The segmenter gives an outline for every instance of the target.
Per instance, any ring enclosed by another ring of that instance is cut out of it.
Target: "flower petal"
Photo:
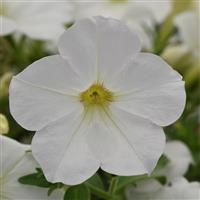
[[[161,154],[163,153],[165,144],[165,136],[161,128],[155,125],[148,121],[123,111],[112,106],[111,113],[106,111],[104,116],[101,118],[105,120],[105,122],[101,124],[99,119],[94,121],[93,129],[88,136],[88,142],[92,151],[95,155],[101,162],[101,168],[106,171],[114,174],[121,175],[136,175],[140,174],[151,173],[155,166]]]
[[[48,194],[48,189],[44,188],[36,187],[38,186],[32,186],[22,185],[19,183],[17,181],[15,185],[10,185],[6,186],[6,193],[9,198],[9,199],[24,200],[59,200],[63,199],[64,194],[63,190],[59,189],[60,190],[56,189],[49,197]]]
[[[85,80],[89,82],[94,81],[98,78],[100,78],[104,81],[111,81],[111,77],[114,72],[121,69],[126,62],[129,57],[132,56],[140,50],[140,42],[137,36],[132,32],[122,23],[120,21],[108,18],[108,19],[101,17],[92,17],[94,18],[81,20],[76,22],[75,25],[66,31],[61,38],[58,45],[60,53],[67,58],[81,75],[85,77]]]
[[[43,200],[47,199],[58,200],[62,198],[64,194],[64,191],[58,190],[55,191],[50,197],[47,195],[48,189],[41,188],[34,186],[23,185],[18,182],[18,178],[19,178],[28,174],[34,173],[36,167],[39,167],[37,163],[34,159],[31,153],[26,153],[23,158],[13,169],[6,177],[5,183],[3,185],[3,191],[6,195],[7,196],[12,199],[29,200]]]
[[[181,80],[181,76],[176,72],[169,67],[166,63],[156,56],[149,54],[143,53],[138,56],[133,63],[128,66],[126,70],[121,73],[120,78],[116,80],[118,90],[126,92],[122,93],[114,104],[124,110],[150,120],[158,125],[165,126],[170,124],[180,117],[184,109],[186,97],[184,86],[184,82]]]
[[[166,198],[175,199],[186,199],[184,200],[193,199],[199,199],[200,195],[199,197],[200,186],[199,182],[189,182],[183,177],[179,177],[181,178],[178,178],[172,182],[172,186],[170,187],[164,187],[163,190],[160,191],[157,196],[157,199],[168,199]]]
[[[169,182],[170,181],[176,177],[180,177],[182,176],[186,173],[189,166],[193,161],[192,156],[189,150],[185,144],[179,141],[169,141],[171,142],[167,142],[165,150],[165,155],[169,158],[170,162],[166,167],[168,168],[164,171],[164,175],[166,175]]]
[[[64,31],[64,23],[67,23],[71,21],[72,15],[71,10],[72,12],[72,7],[69,1],[63,2],[33,2],[35,1],[22,2],[6,1],[5,3],[7,8],[6,11],[6,15],[11,19],[17,23],[16,29],[21,32],[26,34],[32,38],[37,39],[43,39],[41,40],[51,39],[56,40]]]
[[[146,89],[149,89],[156,86],[161,85],[172,82],[181,81],[182,79],[181,75],[171,68],[163,59],[156,55],[149,53],[138,53],[136,56],[131,59],[126,63],[127,65],[120,71],[113,84],[113,88],[120,91],[127,92],[138,91]]]
[[[161,189],[162,189],[162,184],[158,181],[155,179],[151,178],[151,179],[142,180],[137,182],[137,187],[133,190],[136,192],[145,194],[146,193],[151,193],[156,192]]]
[[[32,130],[39,130],[50,122],[55,120],[73,111],[75,107],[81,106],[77,100],[77,97],[73,97],[73,93],[77,93],[76,89],[80,83],[79,79],[74,73],[67,62],[59,56],[51,56],[42,59],[34,63],[27,68],[22,72],[13,78],[10,87],[10,94],[9,98],[10,102],[10,110],[13,116],[17,121],[20,124],[27,129]]]
[[[166,194],[165,198],[170,192],[172,193],[170,194],[176,198],[173,199],[198,199],[200,194],[199,195],[200,187],[200,183],[195,181],[196,182],[188,182],[188,180],[186,178],[182,177],[175,179],[172,183],[171,191],[169,186],[168,191],[166,187],[165,196]],[[173,193],[172,191],[173,188]]]
[[[77,110],[69,115],[57,121],[50,124],[41,130],[37,132],[33,139],[32,144],[32,148],[34,156],[41,166],[47,179],[51,182],[62,182],[68,185],[72,185],[79,184],[83,182],[90,177],[96,172],[99,167],[99,162],[97,161],[89,150],[87,144],[85,140],[85,135],[88,128],[87,123],[85,123],[85,116],[82,116],[80,110]]]
[[[152,19],[158,23],[162,23],[169,14],[171,10],[173,5],[171,1],[170,0],[160,1],[155,1],[149,0],[151,1],[137,1],[135,2],[135,6],[142,7],[146,8],[147,9],[152,12],[152,13],[154,17],[154,19]]]
[[[96,54],[96,28],[95,21],[93,20],[85,19],[83,20],[77,21],[73,26],[66,30],[64,34],[60,37],[58,44],[58,48],[61,55],[67,59],[68,61],[77,72],[88,85],[89,85],[95,80],[96,76],[95,72],[96,66],[97,55]]]
[[[140,51],[141,47],[141,43],[137,35],[123,23],[117,20],[116,20],[109,18],[95,17],[96,22],[97,26],[97,54],[98,58],[99,75],[105,83],[106,84],[104,85],[109,84],[113,81],[112,79],[113,75],[119,71],[120,71],[130,58]]]
[[[42,22],[40,16],[37,16],[37,18],[31,19],[30,18],[25,21],[26,22],[21,23],[18,29],[20,32],[24,33],[30,37],[34,39],[47,40],[52,40],[57,41],[57,40],[59,37],[65,30],[64,26],[63,26],[60,24],[56,24],[52,25],[52,21],[53,23],[55,19],[54,20],[53,16],[49,16],[47,15],[45,20],[44,18]],[[37,24],[37,26],[32,26],[32,24]],[[41,31],[38,31],[39,30]]]
[[[8,174],[18,162],[22,161],[21,160],[24,156],[26,150],[30,149],[30,147],[29,145],[25,145],[21,144],[16,141],[5,136],[1,136],[0,134],[0,158],[1,162],[0,169],[2,175]]]
[[[185,178],[180,178],[178,179],[172,183],[172,186],[167,186],[169,185],[163,186],[161,184],[160,189],[159,189],[155,191],[154,190],[148,191],[143,190],[143,185],[141,184],[139,185],[140,189],[139,190],[134,188],[135,187],[130,188],[126,191],[126,195],[128,200],[150,200],[154,199],[154,200],[179,199],[186,200],[191,199],[195,199],[193,200],[199,199],[199,194],[200,186],[198,182],[193,182],[189,183]],[[156,182],[155,180],[152,180],[147,183],[148,184],[152,184]]]
[[[189,50],[192,50],[194,54],[198,55],[199,53],[199,46],[198,37],[199,39],[198,27],[199,21],[198,14],[192,11],[186,11],[176,16],[175,20],[174,21],[175,25],[178,27],[180,36],[182,40]]]
[[[33,200],[50,199],[54,200],[59,199],[64,195],[61,191],[58,191],[49,198],[47,195],[47,189],[43,189],[36,187],[32,186],[28,186],[22,185],[18,182],[18,178],[34,172],[36,167],[38,167],[38,165],[31,155],[31,153],[26,153],[25,151],[29,150],[31,146],[27,145],[21,144],[14,140],[4,136],[0,136],[0,144],[1,148],[0,155],[1,164],[0,166],[1,176],[3,176],[3,183],[1,189],[4,195],[10,199],[31,199]]]

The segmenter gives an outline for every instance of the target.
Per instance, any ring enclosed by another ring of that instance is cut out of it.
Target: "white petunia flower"
[[[134,17],[137,20],[142,17],[143,14],[147,21],[148,21],[148,17],[151,17],[153,21],[154,20],[159,23],[163,21],[170,12],[172,8],[172,3],[170,0],[160,1],[156,1],[152,0],[146,1],[122,0],[118,0],[90,1],[78,1],[74,0],[73,3],[75,12],[74,13],[74,17],[75,19],[79,19],[87,17],[91,17],[97,15],[101,15],[106,17],[110,17],[120,19],[124,18],[125,17],[128,11],[128,14],[132,14],[129,12],[134,11],[132,20],[133,19],[134,21]]]
[[[200,197],[200,192],[199,194],[200,188],[200,184],[197,182],[189,182],[184,178],[180,178],[180,177],[175,180],[169,185],[163,186],[158,182],[156,180],[146,181],[146,184],[139,185],[136,189],[132,187],[126,192],[127,200],[198,200]]]
[[[74,8],[74,19],[77,20],[84,18],[91,17],[99,15],[106,17],[108,17],[118,19],[122,19],[122,18],[127,11],[129,7],[132,3],[130,1],[124,0],[117,1],[113,0],[95,1],[97,0],[91,1],[79,1],[74,0],[73,2]]]
[[[58,199],[58,200],[62,198],[63,194],[60,190],[55,191],[49,198],[47,195],[47,189],[43,189],[38,187],[32,186],[23,185],[18,182],[19,178],[28,174],[35,172],[35,168],[39,166],[38,165],[30,153],[25,152],[30,149],[30,146],[21,144],[9,138],[4,136],[0,136],[0,157],[1,161],[0,170],[1,174],[0,175],[0,199],[3,200],[41,200],[50,199],[54,200]]]
[[[167,181],[170,182],[175,178],[183,176],[187,171],[190,164],[193,163],[193,159],[191,154],[188,148],[185,144],[180,141],[169,141],[171,142],[167,142],[166,147],[164,153],[166,155],[170,162],[162,169],[161,169],[159,173],[162,177],[163,175],[167,177]]]
[[[155,26],[163,23],[166,18],[170,13],[172,9],[172,1],[168,0],[162,1],[149,0],[147,1],[131,1],[132,3],[124,14],[123,19],[129,27],[136,31],[142,42],[144,48],[150,51],[152,51],[153,47],[153,42],[155,35]]]
[[[199,29],[198,31],[199,23],[199,18],[198,14],[193,11],[187,11],[178,15],[175,19],[175,25],[178,27],[180,36],[183,43],[187,48],[188,50],[192,52],[195,57],[199,57],[200,46],[199,41]]]
[[[166,155],[170,162],[162,169],[156,175],[166,176],[167,180],[167,185],[163,186],[156,180],[153,179],[139,182],[137,183],[137,187],[132,187],[128,188],[126,192],[128,200],[138,200],[142,199],[149,200],[160,199],[158,200],[165,199],[187,199],[189,200],[194,199],[198,199],[198,192],[200,187],[199,183],[194,182],[189,184],[186,179],[183,178],[183,175],[188,171],[189,164],[193,162],[192,157],[188,149],[185,144],[179,141],[170,141],[172,142],[167,142],[164,154]]]
[[[153,35],[155,31],[155,25],[163,22],[172,9],[172,3],[170,0],[160,1],[156,1],[152,0],[146,1],[122,0],[118,1],[119,0],[89,1],[77,1],[73,1],[74,5],[74,18],[77,19],[99,15],[106,17],[109,17],[121,20],[127,24],[131,28],[136,31],[142,42],[142,46],[148,50],[152,50],[153,42]]]
[[[72,7],[68,0],[66,2],[40,1],[29,0],[25,1],[16,1],[2,0],[0,8],[0,13],[1,25],[0,36],[9,34],[13,32],[19,32],[25,34],[34,39],[39,39],[50,40],[48,39],[56,40],[64,31],[64,23],[70,22],[72,15],[71,16]]]
[[[17,122],[27,129],[37,131],[32,143],[33,153],[36,159],[40,164],[49,182],[61,182],[71,185],[81,183],[94,174],[99,167],[108,172],[119,175],[133,175],[151,173],[164,150],[165,142],[165,136],[161,126],[167,126],[176,120],[182,113],[185,103],[185,96],[184,83],[181,76],[159,57],[149,53],[139,53],[141,46],[138,37],[120,21],[101,17],[96,17],[89,19],[80,20],[63,34],[58,43],[59,55],[50,56],[37,61],[12,79],[10,87],[10,110]]]
[[[150,1],[136,1],[136,5],[142,7],[146,8],[150,11],[151,11],[152,14],[154,19],[157,23],[162,23],[165,19],[170,13],[172,10],[173,6],[173,2],[170,0],[158,1],[152,0],[148,0]]]

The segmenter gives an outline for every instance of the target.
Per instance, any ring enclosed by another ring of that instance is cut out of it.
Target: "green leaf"
[[[91,178],[87,180],[87,184],[88,182],[89,184],[97,187],[104,190],[105,189],[101,178],[96,172],[96,174],[91,177]]]
[[[62,188],[63,186],[63,184],[61,183],[54,183],[56,184],[52,184],[49,188],[48,192],[48,196],[50,196],[54,190],[59,189],[57,188]]]
[[[167,178],[164,176],[156,176],[158,177],[153,177],[163,185],[165,185],[167,181]]]
[[[83,184],[75,186],[69,188],[65,193],[64,198],[64,200],[90,200],[90,192],[88,188]]]
[[[50,196],[54,190],[56,190],[58,188],[62,188],[64,185],[61,183],[51,183],[47,181],[43,173],[42,169],[38,168],[36,168],[36,171],[38,172],[31,174],[27,175],[19,178],[18,181],[22,184],[28,185],[32,185],[45,188],[49,188],[48,192],[48,196]]]
[[[165,167],[170,161],[167,157],[168,156],[162,155],[159,160],[157,164],[155,170],[154,168],[154,173],[159,170]]]
[[[18,181],[22,184],[29,185],[33,185],[35,186],[47,188],[51,186],[53,184],[49,182],[48,182],[41,171],[38,170],[40,169],[36,169],[37,171],[37,173],[35,173],[27,175],[24,176],[19,178]]]
[[[51,187],[50,185],[48,192],[48,196],[50,196],[51,195],[53,191],[57,189],[57,185],[52,185]]]

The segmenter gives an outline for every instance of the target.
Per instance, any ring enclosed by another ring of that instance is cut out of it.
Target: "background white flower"
[[[182,177],[187,172],[189,165],[193,163],[193,159],[191,154],[188,148],[183,142],[179,141],[168,141],[166,145],[164,153],[167,158],[169,159],[169,163],[163,168],[156,172],[157,175],[164,176],[167,178],[167,182],[170,183],[175,179]]]
[[[146,184],[139,185],[139,189],[133,189],[133,188],[128,191],[126,195],[127,196],[127,200],[176,200],[195,200],[199,199],[200,195],[199,193],[200,189],[200,184],[197,182],[193,182],[189,183],[186,179],[182,177],[182,178],[179,177],[173,181],[171,185],[162,186],[160,183],[155,180],[147,181],[146,180]]]
[[[178,15],[175,19],[175,24],[178,28],[181,39],[183,43],[188,50],[192,52],[195,57],[199,57],[200,46],[199,41],[199,33],[198,26],[200,22],[198,14],[200,13],[196,13],[193,11],[187,11]]]
[[[77,20],[84,18],[96,16],[100,15],[105,17],[109,17],[119,19],[121,19],[124,14],[127,10],[130,5],[131,5],[129,1],[115,1],[115,2],[111,0],[99,1],[75,1],[77,0],[73,1],[74,9],[74,19]]]
[[[1,21],[1,25],[0,36],[9,34],[13,32],[19,32],[27,35],[32,38],[37,39],[47,40],[48,39],[55,40],[63,33],[64,29],[64,23],[69,23],[71,19],[72,15],[72,7],[68,0],[60,2],[52,1],[45,2],[41,0],[37,1],[32,0],[26,1],[14,1],[4,0],[1,2],[0,13]]]
[[[185,144],[179,141],[170,141],[172,142],[167,142],[164,154],[166,155],[170,162],[162,169],[158,172],[154,172],[158,175],[167,177],[167,184],[164,186],[154,179],[138,182],[136,187],[131,187],[127,189],[126,193],[128,200],[138,200],[143,199],[147,200],[162,199],[185,199],[192,200],[192,199],[196,200],[199,196],[200,186],[198,182],[189,183],[183,176],[187,171],[189,166],[193,161],[193,160],[188,148],[185,145]]]
[[[48,197],[47,194],[48,189],[43,189],[38,187],[32,186],[23,185],[18,182],[18,178],[25,175],[35,172],[35,168],[39,166],[38,165],[30,153],[26,153],[27,150],[31,150],[29,145],[24,145],[19,143],[14,140],[4,136],[0,136],[0,158],[1,162],[0,169],[1,174],[0,177],[0,199],[19,200],[42,200],[49,199],[56,200],[56,199],[60,200],[64,193],[60,190],[56,190],[55,193],[53,192],[52,196]]]
[[[141,46],[138,37],[126,26],[118,20],[100,17],[95,17],[90,19],[80,20],[63,34],[58,43],[60,55],[46,57],[34,63],[22,72],[13,78],[10,87],[10,110],[17,122],[27,129],[37,131],[32,143],[33,154],[41,166],[49,182],[61,182],[71,185],[81,183],[95,173],[99,167],[108,172],[119,175],[131,175],[151,173],[164,149],[165,143],[165,136],[161,127],[168,125],[176,120],[182,113],[185,103],[184,83],[181,76],[159,57],[148,53],[139,53]]]
[[[187,171],[190,164],[193,163],[193,159],[191,154],[188,148],[183,142],[179,141],[171,141],[167,142],[164,154],[165,154],[170,161],[159,173],[161,175],[163,175],[167,177],[167,181],[169,182],[178,177],[180,177],[184,175]]]
[[[164,19],[165,19],[172,9],[172,3],[170,0],[160,1],[155,1],[151,0],[147,1],[138,1],[130,0],[114,1],[110,0],[98,1],[77,1],[73,1],[74,9],[74,18],[75,20],[87,17],[90,17],[100,15],[105,17],[109,17],[121,20],[127,24],[128,26],[136,31],[142,42],[142,46],[148,50],[152,50],[154,29],[156,25],[162,23]]]
[[[148,0],[150,1],[130,1],[130,3],[129,7],[125,13],[124,11],[124,15],[122,19],[129,27],[136,31],[137,31],[139,37],[142,42],[143,48],[147,49],[148,51],[152,51],[153,47],[154,38],[156,33],[156,29],[155,31],[156,26],[162,24],[166,18],[170,13],[172,10],[172,3],[170,0],[160,1]]]

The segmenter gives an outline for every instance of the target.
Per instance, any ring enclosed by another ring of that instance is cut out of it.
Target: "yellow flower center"
[[[91,106],[95,105],[102,106],[108,106],[110,102],[112,102],[114,99],[113,93],[104,87],[103,84],[96,83],[91,86],[85,91],[81,93],[80,94],[80,103],[81,101],[84,105],[85,106]]]

